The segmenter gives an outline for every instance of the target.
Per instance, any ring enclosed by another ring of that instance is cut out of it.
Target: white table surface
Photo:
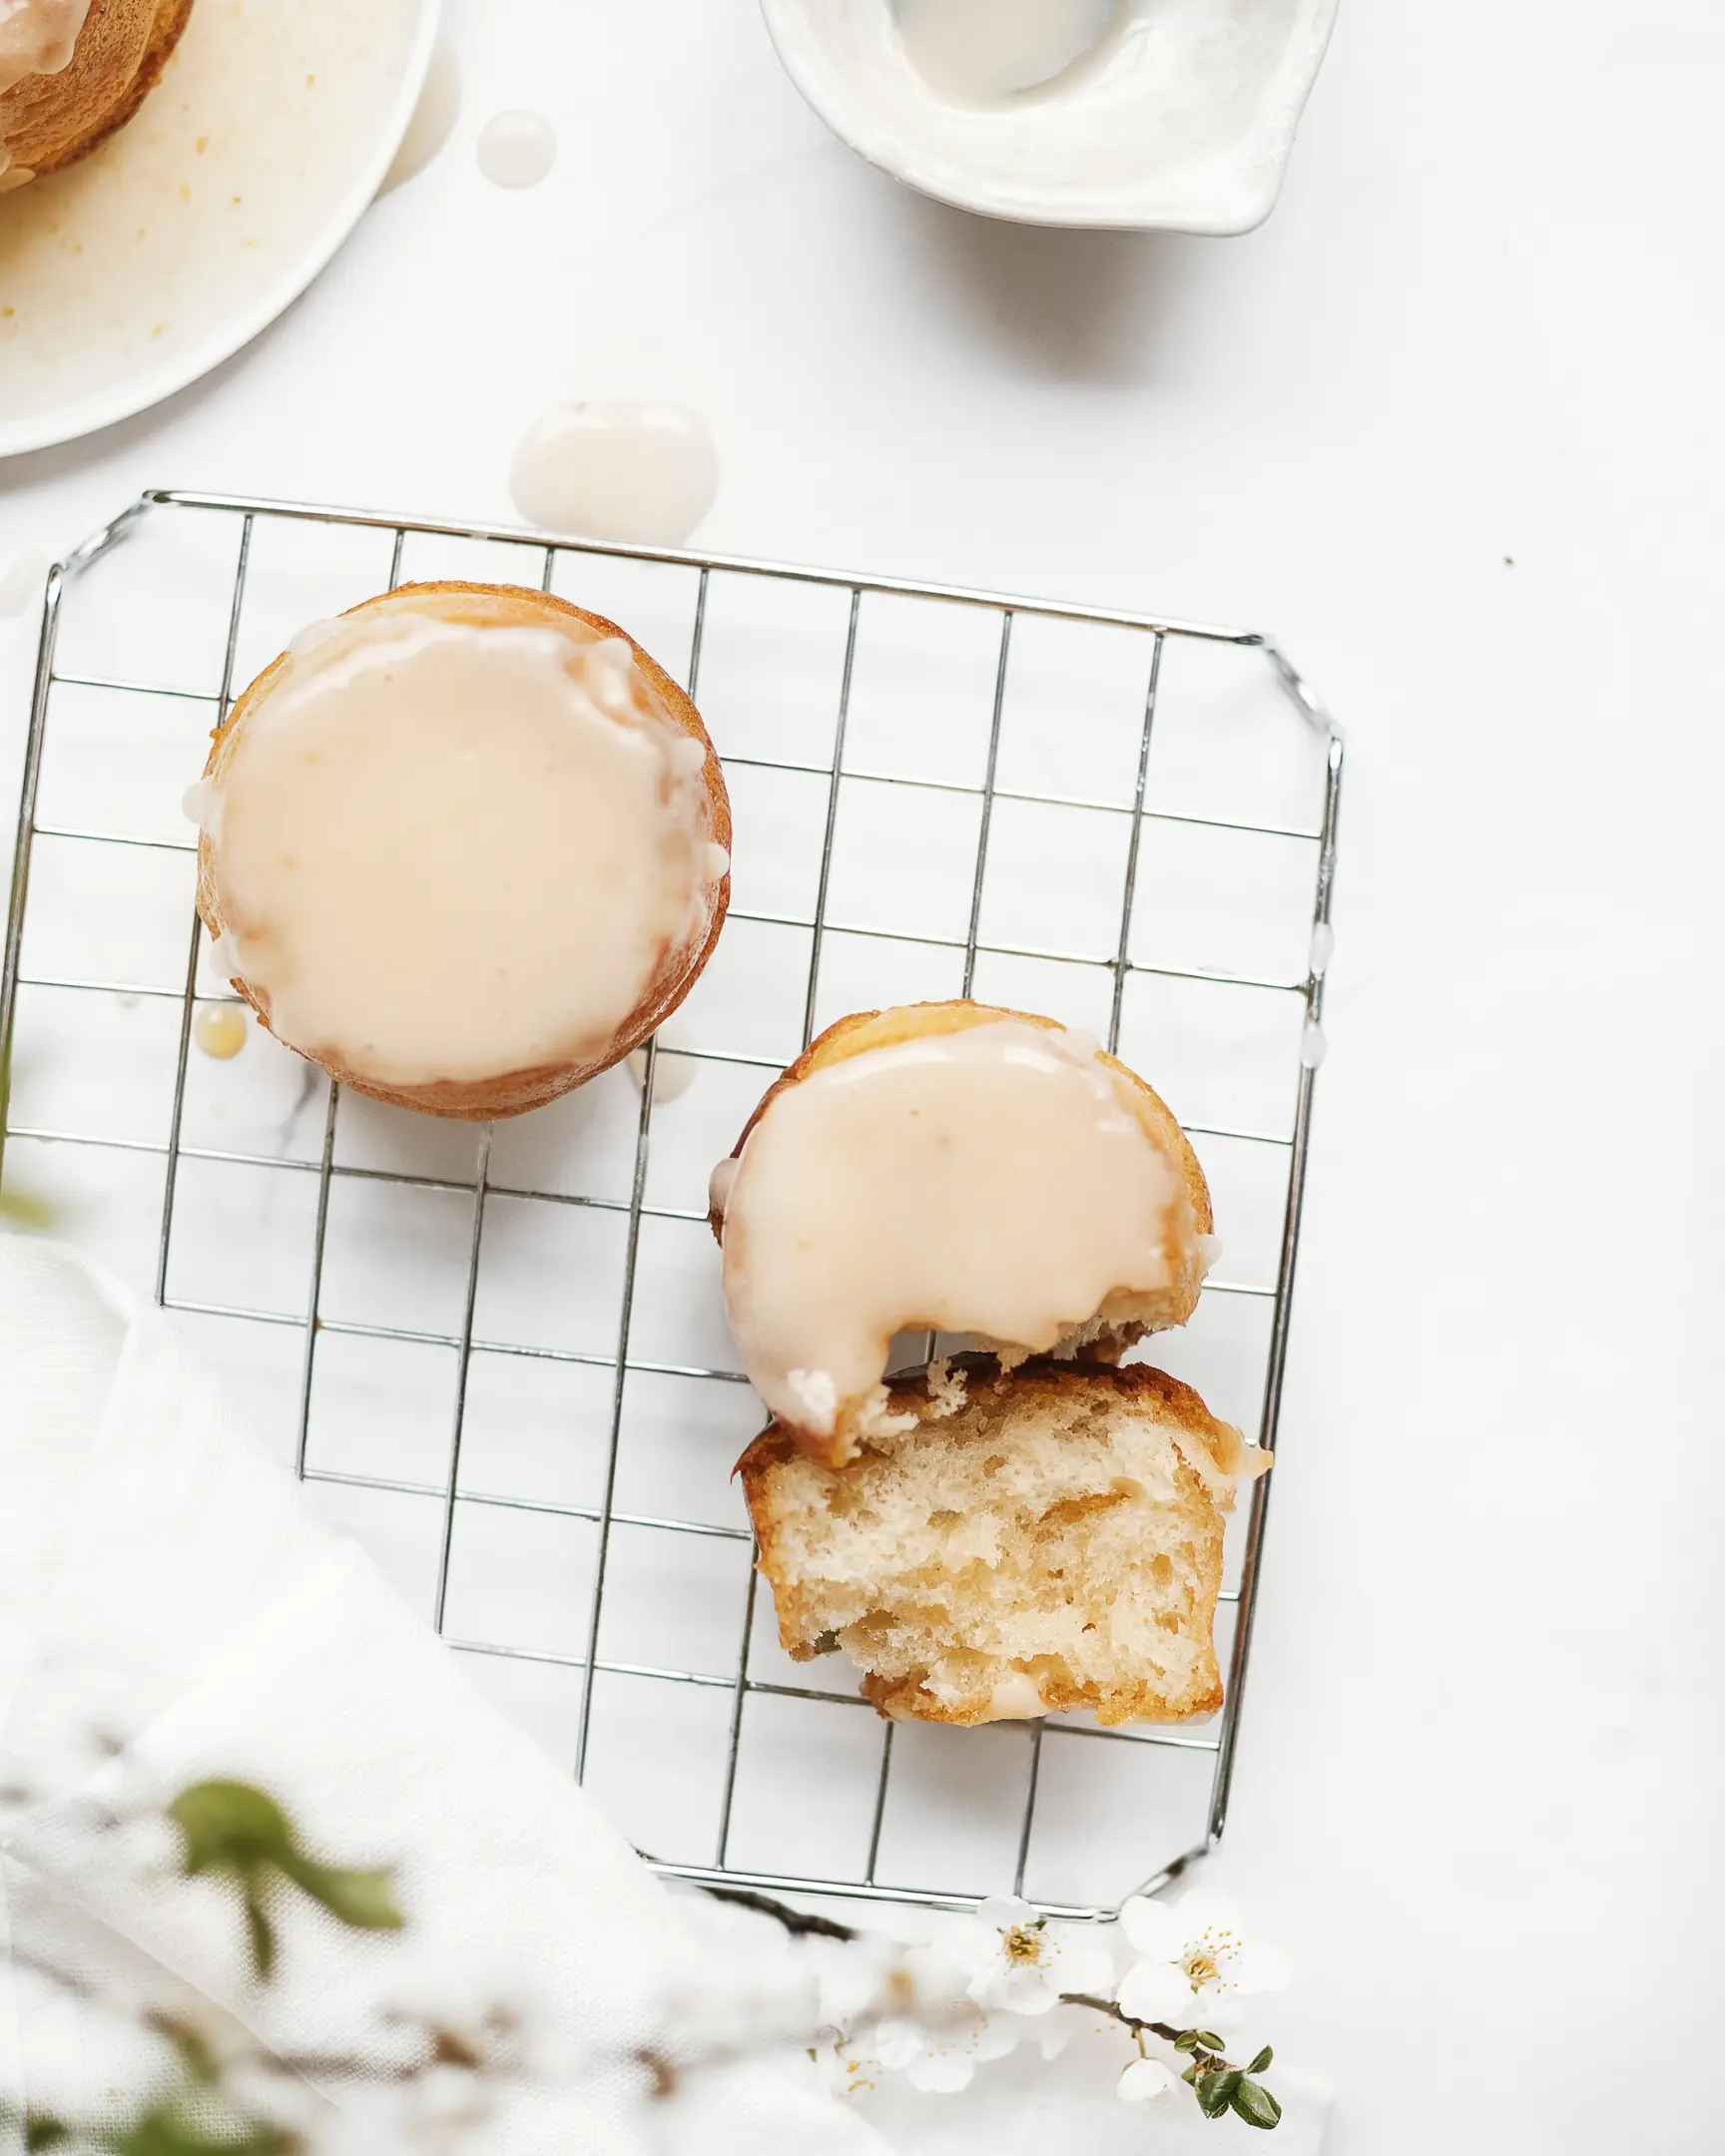
[[[1337,2151],[1716,2149],[1706,2081],[1653,2094],[1640,2060],[1703,2061],[1721,2003],[1718,1623],[1707,1562],[1722,1477],[1709,1414],[1721,1294],[1717,813],[1721,750],[1718,216],[1725,24],[1711,0],[1348,5],[1273,221],[1243,242],[1036,233],[980,224],[903,194],[831,141],[778,70],[750,0],[449,0],[467,96],[457,141],[431,173],[379,206],[316,289],[252,350],[156,414],[0,470],[0,556],[72,543],[147,483],[219,488],[504,520],[511,446],[540,407],[578,393],[666,389],[711,415],[725,468],[710,544],[1273,626],[1352,733],[1336,960],[1275,1521],[1233,1821],[1215,1873],[1258,1906],[1302,1967],[1278,2018],[1301,2057],[1340,2084]],[[509,196],[478,181],[472,138],[501,106],[537,106],[558,121],[562,154],[544,187]],[[22,738],[31,632],[0,622],[0,757],[9,794]]]

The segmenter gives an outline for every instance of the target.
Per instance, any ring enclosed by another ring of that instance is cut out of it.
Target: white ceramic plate
[[[939,94],[917,70],[899,30],[898,0],[761,0],[779,57],[808,102],[833,131],[875,166],[930,196],[986,216],[1048,226],[1156,229],[1220,236],[1246,233],[1264,221],[1275,205],[1298,124],[1328,44],[1340,0],[1118,0],[1115,23],[1090,55],[1035,91],[973,104]]]
[[[0,457],[69,440],[128,416],[183,388],[240,349],[291,303],[337,251],[375,196],[418,100],[436,28],[438,0],[197,0],[185,35],[160,84],[131,124],[79,166],[0,198]]]

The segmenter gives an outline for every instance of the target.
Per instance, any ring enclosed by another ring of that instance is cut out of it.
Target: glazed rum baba
[[[156,83],[188,20],[193,0],[0,0],[0,193],[78,162],[131,118]]]
[[[892,1335],[912,1326],[973,1337],[1000,1351],[1005,1362],[1052,1350],[1111,1360],[1145,1333],[1184,1324],[1217,1252],[1205,1178],[1176,1119],[1147,1085],[1091,1039],[1044,1018],[964,1001],[912,1006],[846,1019],[823,1035],[770,1092],[712,1184],[712,1220],[722,1242],[725,1303],[747,1373],[778,1422],[815,1459],[835,1468],[854,1456],[861,1440],[895,1426],[882,1380]]]
[[[201,827],[199,907],[220,968],[278,1037],[357,1091],[428,1112],[482,1120],[521,1112],[554,1098],[629,1055],[682,1001],[715,945],[729,898],[731,819],[718,760],[694,706],[670,676],[613,624],[539,591],[460,584],[406,586],[302,633],[238,701],[186,806]]]

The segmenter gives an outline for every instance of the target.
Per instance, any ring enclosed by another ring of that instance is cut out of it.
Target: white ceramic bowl
[[[160,402],[230,357],[286,309],[333,257],[372,202],[415,108],[436,33],[439,0],[200,0],[163,80],[131,123],[80,165],[0,199],[0,289],[9,303],[0,339],[0,458],[79,437]]]
[[[1039,88],[987,102],[959,103],[935,93],[906,52],[895,0],[762,0],[768,28],[784,65],[808,102],[834,132],[880,169],[935,198],[984,215],[1032,224],[1154,229],[1213,235],[1240,235],[1261,224],[1276,204],[1298,123],[1327,47],[1340,0],[1124,0],[1100,43],[1067,71]]]

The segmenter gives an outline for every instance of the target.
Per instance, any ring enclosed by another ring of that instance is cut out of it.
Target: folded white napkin
[[[483,2144],[498,2156],[645,2149],[662,2114],[644,2101],[638,2046],[664,2043],[666,2000],[712,1946],[693,1904],[669,1895],[573,1785],[471,1685],[431,1632],[396,1600],[364,1555],[316,1519],[293,1483],[246,1434],[165,1320],[75,1253],[0,1233],[0,1758],[16,1775],[93,1720],[125,1742],[123,1754],[25,1811],[0,1864],[0,1939],[54,1901],[76,1953],[137,1958],[234,2016],[281,2055],[343,2053],[374,2019],[403,1966],[466,1982],[473,2001],[515,1999],[582,2070],[570,2085],[508,2087]],[[141,1881],[125,1839],[87,1832],[88,1798],[108,1786],[167,1797],[207,1776],[247,1780],[273,1791],[329,1863],[393,1863],[409,1928],[402,1938],[348,1931],[306,1903],[284,1922],[281,1980],[264,1989],[249,1981],[234,1903],[216,1885]],[[882,2145],[848,2109],[766,2068],[746,2067],[703,2082],[702,2145],[759,2152],[867,2151]],[[30,2004],[0,1955],[0,2090],[28,2091],[56,2043],[51,2010]],[[361,2101],[342,2085],[321,2084],[336,2114]],[[93,2088],[121,2069],[113,2059],[84,2060]],[[749,1950],[733,1926],[723,1952]]]

